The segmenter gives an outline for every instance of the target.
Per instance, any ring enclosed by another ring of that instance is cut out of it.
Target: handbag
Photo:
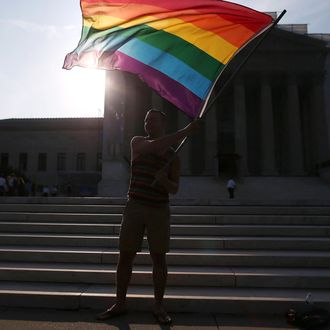
[[[286,314],[287,322],[291,325],[297,326],[303,329],[321,329],[330,323],[330,314],[326,309],[314,307],[310,307],[304,311],[299,312],[294,309],[290,309]]]

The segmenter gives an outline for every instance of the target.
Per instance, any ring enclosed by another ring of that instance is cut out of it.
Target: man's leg
[[[141,215],[140,206],[129,200],[124,211],[121,226],[119,240],[119,247],[120,253],[117,268],[116,278],[117,294],[116,304],[113,306],[125,306],[128,285],[131,279],[133,262],[137,251],[140,251],[143,239],[144,231],[144,226]]]
[[[153,310],[154,315],[156,316],[158,321],[161,323],[167,324],[171,322],[171,318],[169,316],[166,312],[163,306],[163,300],[167,279],[167,272],[166,253],[151,253],[151,257],[153,262],[153,272],[154,292],[154,296],[155,300]]]
[[[100,320],[104,320],[121,314],[126,311],[126,298],[128,286],[131,278],[133,261],[136,254],[135,252],[120,252],[120,254],[117,266],[116,279],[116,303],[96,317]]]
[[[132,272],[132,267],[133,263],[136,253],[134,252],[120,252],[119,260],[117,266],[116,278],[117,294],[116,299],[116,304],[125,306],[126,302],[126,298],[128,286],[131,278]]]
[[[151,257],[153,262],[153,274],[154,290],[155,304],[160,305],[162,304],[166,285],[167,277],[167,271],[166,254],[164,253],[151,253]]]

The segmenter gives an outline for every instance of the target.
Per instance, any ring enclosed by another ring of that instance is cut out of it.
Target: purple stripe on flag
[[[103,53],[99,61],[99,68],[110,69],[117,69],[133,73],[138,74],[140,78],[163,97],[175,105],[184,112],[191,118],[196,118],[199,112],[203,102],[200,98],[191,92],[181,84],[165,75],[159,71],[140,62],[118,51],[116,51],[111,57],[109,54]]]

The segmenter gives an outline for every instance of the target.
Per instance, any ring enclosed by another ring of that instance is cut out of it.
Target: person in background
[[[51,189],[51,195],[52,197],[56,197],[58,193],[58,189],[56,185],[53,185]]]
[[[15,174],[13,173],[7,177],[7,181],[9,194],[11,196],[15,196],[17,192],[17,178]]]
[[[18,196],[25,196],[25,183],[26,185],[24,178],[21,176],[17,178],[17,190]]]
[[[71,183],[70,182],[66,184],[65,189],[66,196],[68,197],[72,196],[72,192],[73,188]]]
[[[47,197],[49,196],[49,191],[50,193],[49,188],[46,184],[46,186],[43,186],[42,191],[42,196]]]
[[[229,193],[229,197],[230,199],[234,199],[234,194],[236,187],[236,183],[232,177],[227,181],[227,189]]]
[[[7,181],[5,177],[1,172],[0,175],[0,196],[4,196],[8,191]]]

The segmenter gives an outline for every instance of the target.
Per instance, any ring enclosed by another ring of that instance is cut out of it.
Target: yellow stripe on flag
[[[216,34],[198,27],[192,24],[176,18],[171,18],[160,20],[158,18],[151,16],[146,16],[126,22],[122,19],[116,17],[100,15],[96,15],[84,20],[84,26],[91,26],[98,30],[106,30],[114,27],[127,28],[144,24],[158,30],[162,30],[179,37],[194,45],[220,62],[224,64],[228,63],[232,56],[237,50],[238,48]],[[217,47],[213,47],[216,43]]]

